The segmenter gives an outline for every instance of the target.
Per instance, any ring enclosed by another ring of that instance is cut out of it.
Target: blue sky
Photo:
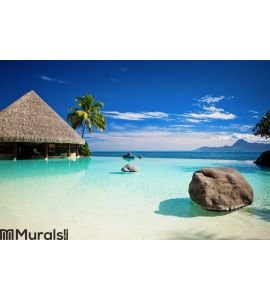
[[[105,133],[97,132],[93,135],[85,135],[91,146],[92,150],[190,150],[202,146],[215,146],[230,145],[239,138],[243,138],[250,142],[260,140],[252,135],[251,129],[254,125],[270,107],[270,61],[0,61],[0,110],[30,90],[34,90],[55,110],[65,119],[69,108],[73,105],[75,97],[87,94],[92,94],[105,103],[104,113],[107,117],[107,129]]]

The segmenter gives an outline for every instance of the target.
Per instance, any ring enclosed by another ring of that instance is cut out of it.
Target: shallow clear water
[[[114,157],[94,157],[90,159],[81,158],[76,161],[63,159],[16,161],[0,161],[0,228],[25,228],[35,231],[47,231],[55,228],[60,230],[68,227],[70,239],[270,239],[270,170],[262,170],[250,161],[191,159],[173,159],[147,158],[134,160],[141,170],[137,173],[125,174],[120,172],[121,167],[127,162],[122,159]],[[255,198],[253,205],[227,214],[206,211],[191,202],[188,193],[188,186],[194,171],[204,167],[214,166],[233,167],[240,171],[249,182],[254,190]]]

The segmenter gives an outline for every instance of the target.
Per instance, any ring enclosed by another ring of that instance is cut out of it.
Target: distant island
[[[214,147],[202,147],[195,150],[193,151],[202,152],[261,152],[265,151],[270,150],[270,144],[258,143],[251,143],[246,141],[242,139],[238,139],[232,146]]]

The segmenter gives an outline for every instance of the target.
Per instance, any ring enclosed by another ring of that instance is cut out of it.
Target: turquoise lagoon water
[[[147,158],[134,160],[141,170],[137,173],[127,174],[120,173],[120,169],[126,163],[121,157],[92,157],[91,159],[81,158],[76,161],[64,159],[13,161],[0,161],[0,228],[15,228],[42,231],[47,231],[55,228],[60,230],[68,227],[70,239],[270,239],[270,170],[258,168],[251,160],[239,160],[164,158]],[[188,194],[188,186],[194,171],[204,167],[217,167],[215,166],[231,167],[235,168],[241,172],[253,187],[255,198],[253,205],[230,213],[218,213],[203,210],[191,201]]]

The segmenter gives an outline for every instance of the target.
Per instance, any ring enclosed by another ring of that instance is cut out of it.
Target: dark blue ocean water
[[[184,151],[135,151],[131,153],[135,155],[140,155],[147,158],[165,158],[198,159],[209,159],[230,160],[255,160],[260,154],[260,152],[206,152]],[[93,156],[112,157],[120,157],[126,153],[122,151],[108,152],[102,152],[97,151],[92,153]]]

